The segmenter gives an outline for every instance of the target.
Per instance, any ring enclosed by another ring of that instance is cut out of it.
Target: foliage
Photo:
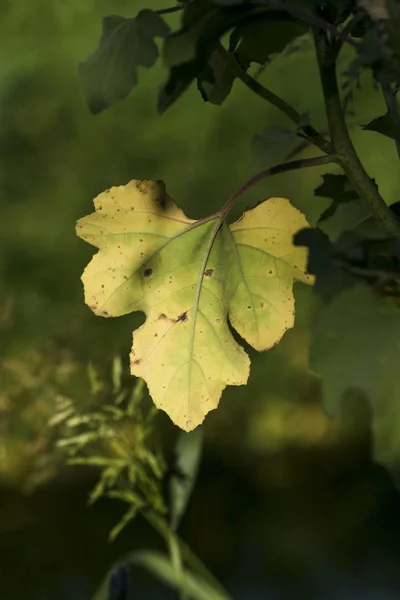
[[[338,410],[340,401],[345,399],[347,394],[357,392],[365,395],[369,398],[373,410],[374,454],[378,461],[394,466],[399,460],[399,442],[397,432],[397,425],[399,421],[399,401],[398,356],[400,335],[399,328],[400,324],[399,309],[392,301],[377,294],[364,284],[356,284],[340,293],[320,312],[313,326],[314,332],[310,357],[311,365],[322,378],[324,389],[324,403],[329,413],[334,415]]]
[[[94,598],[101,600],[127,593],[130,586],[130,573],[125,565],[140,566],[157,575],[162,581],[195,599],[202,600],[206,597],[213,597],[217,600],[230,600],[213,577],[175,533],[191,496],[200,460],[202,447],[202,433],[200,429],[190,434],[182,433],[176,443],[175,461],[168,479],[170,493],[167,498],[165,492],[166,464],[161,450],[154,450],[153,436],[157,412],[153,407],[148,410],[144,409],[144,382],[140,379],[132,388],[123,381],[123,369],[120,359],[114,359],[112,374],[113,390],[111,396],[115,402],[89,408],[83,412],[75,407],[71,400],[61,399],[49,425],[58,429],[58,446],[67,453],[69,464],[96,468],[100,470],[99,480],[89,497],[89,504],[95,503],[102,495],[128,503],[129,508],[109,534],[112,542],[139,512],[165,540],[171,556],[165,556],[157,552],[141,551],[132,554],[113,567]],[[107,386],[107,380],[91,365],[89,372],[93,392],[98,392]]]
[[[394,471],[398,462],[398,378],[397,369],[400,261],[398,211],[393,203],[398,199],[396,151],[400,158],[398,93],[400,76],[399,19],[396,3],[314,1],[300,5],[287,2],[220,0],[188,0],[170,8],[141,10],[136,17],[105,16],[99,48],[78,69],[91,113],[98,114],[118,102],[117,109],[129,113],[128,104],[119,103],[146,78],[138,70],[154,66],[160,54],[169,73],[157,97],[159,113],[170,112],[194,82],[206,104],[232,106],[238,81],[293,123],[291,128],[283,121],[259,125],[251,147],[265,170],[244,184],[218,211],[191,222],[168,197],[168,208],[155,211],[155,230],[142,228],[143,239],[155,233],[168,238],[165,246],[137,241],[137,221],[124,209],[117,237],[93,233],[101,221],[109,231],[118,220],[111,210],[101,215],[107,196],[99,195],[95,213],[82,219],[84,239],[101,248],[84,275],[88,303],[93,306],[107,293],[106,317],[143,309],[148,320],[134,335],[131,372],[147,380],[154,401],[167,410],[175,422],[187,429],[195,427],[216,404],[225,385],[247,381],[248,358],[229,330],[229,323],[252,346],[261,351],[289,338],[285,331],[293,325],[292,283],[298,273],[284,262],[283,251],[302,259],[300,279],[305,279],[305,257],[308,253],[308,272],[315,276],[309,346],[304,342],[304,363],[322,383],[324,405],[333,413],[357,393],[367,397],[372,407],[375,458]],[[180,592],[181,597],[227,597],[175,534],[191,492],[200,458],[202,432],[182,433],[177,446],[176,472],[171,475],[168,499],[161,488],[167,475],[166,461],[153,447],[152,434],[157,412],[142,409],[143,382],[121,384],[122,363],[114,362],[112,387],[90,366],[92,388],[85,404],[72,401],[71,383],[57,360],[28,353],[17,363],[6,356],[2,366],[2,437],[8,441],[11,432],[21,425],[29,441],[24,454],[38,456],[37,448],[47,448],[61,436],[59,445],[72,453],[74,463],[97,466],[102,472],[92,500],[105,493],[129,503],[129,510],[113,532],[113,537],[138,511],[149,520],[166,541],[170,557],[143,551],[127,558],[129,564],[145,567]],[[274,175],[296,182],[294,171],[301,169],[302,190],[309,186],[309,203],[296,193],[286,194],[293,205],[264,192],[254,200],[271,196],[230,227],[225,221],[230,209],[254,184]],[[30,135],[3,136],[8,148],[22,145],[27,156],[45,139],[54,152],[59,152],[48,125],[29,104],[16,111],[15,130],[22,131],[28,122]],[[204,351],[213,385],[213,402],[205,408],[206,393],[193,377],[183,396],[180,381],[165,394],[166,381],[160,365],[168,365],[172,377],[183,364],[189,348],[189,359],[201,361]],[[293,92],[291,105],[265,64],[276,64],[282,80],[293,76],[284,67],[304,60],[313,53],[323,96],[314,86]],[[222,343],[236,352],[242,363],[230,366],[215,340],[215,326],[204,344],[189,311],[200,315],[205,296],[214,293],[221,307],[210,316],[223,331]],[[274,240],[274,232],[257,239],[254,224],[265,229],[264,217],[271,207],[280,207],[285,248],[260,260],[252,257]],[[6,286],[0,328],[6,332],[12,321],[31,327],[42,304],[38,294],[29,297],[30,319],[18,320],[18,294],[10,295]],[[364,89],[370,80],[383,105],[361,120],[354,111],[358,88]],[[15,199],[32,187],[20,178],[2,174],[2,188]],[[220,182],[204,182],[202,210],[207,211],[221,194]],[[54,462],[35,466],[28,488],[58,467],[59,454]],[[252,113],[243,100],[229,124],[244,128]],[[119,566],[106,580],[103,596],[113,595],[119,574],[128,572]],[[238,240],[251,234],[240,229],[246,221],[251,223],[252,256],[248,256]],[[232,153],[231,179],[243,176],[242,158]],[[174,299],[163,297],[169,277],[178,279]],[[177,170],[184,171],[186,144],[182,136],[181,160],[170,153]],[[318,183],[302,169],[327,165]],[[312,109],[322,96],[327,118],[318,119]],[[92,189],[105,189],[100,168],[96,165]],[[272,294],[279,319],[264,315]],[[31,423],[33,414],[41,424],[52,423],[37,436]],[[183,18],[175,30],[166,23],[175,12]],[[180,217],[169,230],[165,215],[169,210]],[[121,143],[121,131],[106,140],[113,149]],[[294,206],[306,214],[291,228],[288,215],[299,215]],[[119,177],[131,177],[131,166],[115,168]],[[364,149],[376,145],[375,155],[364,161]],[[242,281],[246,280],[251,301],[245,303]],[[234,286],[241,290],[242,302],[235,306]],[[128,194],[125,199],[131,209],[139,199]],[[82,187],[73,167],[65,177],[77,176],[76,192]],[[57,169],[48,176],[63,185]],[[23,281],[18,268],[8,279]],[[20,415],[13,407],[14,399],[25,409]],[[310,106],[302,106],[299,96],[309,97]],[[188,266],[196,259],[200,267],[197,273]],[[11,454],[2,440],[2,458]],[[164,340],[153,353],[155,336]],[[159,135],[153,132],[152,145],[158,147]],[[265,260],[275,264],[272,278]],[[140,290],[149,283],[149,291],[139,298]],[[54,239],[49,240],[47,251],[54,252]],[[48,164],[44,152],[39,170]],[[238,264],[244,264],[244,275],[238,275]],[[89,334],[88,347],[97,345]],[[117,291],[113,277],[123,284]],[[30,405],[36,395],[42,402]],[[6,112],[4,123],[13,123]],[[61,118],[53,109],[54,122]],[[166,135],[174,137],[173,125]],[[282,302],[287,296],[291,310]],[[76,365],[68,356],[64,363]],[[212,277],[220,269],[222,278]],[[131,130],[137,137],[140,126]]]
[[[326,407],[338,406],[341,398],[355,389],[369,396],[374,414],[377,459],[389,465],[396,455],[396,443],[383,434],[385,417],[393,418],[397,395],[398,282],[400,278],[399,248],[400,222],[395,211],[389,210],[377,186],[360,161],[345,122],[352,96],[351,79],[359,80],[363,70],[369,69],[386,102],[387,113],[362,126],[394,140],[400,159],[398,88],[400,77],[399,14],[390,3],[379,8],[369,2],[313,2],[307,7],[286,2],[189,0],[178,6],[153,12],[154,22],[168,12],[182,11],[181,28],[165,36],[162,55],[170,74],[158,97],[158,112],[163,113],[196,81],[203,100],[218,105],[227,100],[238,77],[252,91],[284,113],[294,124],[296,129],[276,128],[273,137],[287,155],[297,136],[317,148],[322,155],[282,163],[262,171],[243,185],[215,214],[190,222],[166,194],[162,184],[133,181],[126,187],[109,189],[95,200],[96,213],[78,221],[78,234],[100,249],[83,275],[86,302],[97,315],[118,316],[133,310],[144,310],[147,320],[134,336],[130,373],[143,377],[157,406],[164,409],[178,426],[189,431],[201,423],[208,410],[215,408],[225,385],[246,383],[249,369],[246,355],[229,333],[227,320],[250,345],[262,351],[277,343],[293,322],[292,280],[312,281],[296,248],[309,247],[308,271],[316,276],[314,290],[323,300],[314,313],[309,367],[321,378]],[[357,230],[350,221],[347,230],[335,243],[318,228],[307,228],[307,222],[286,200],[273,198],[258,205],[229,228],[225,220],[237,199],[255,183],[272,175],[331,162],[337,164],[343,173],[326,173],[313,194],[332,200],[317,222],[324,225],[339,214],[365,214]],[[263,65],[311,26],[328,125],[327,137],[312,125],[310,115],[301,113],[250,74],[251,63]],[[339,88],[335,65],[344,44],[351,45],[358,52],[346,71],[348,78]],[[120,68],[115,54],[115,98],[127,96],[126,55]],[[268,161],[270,129],[253,138],[253,152]],[[188,593],[180,559],[171,546],[171,555],[182,598]],[[277,44],[268,34],[277,23],[284,23],[284,33]],[[132,69],[143,49],[130,58]],[[92,85],[87,97],[97,93]],[[223,43],[230,32],[228,48]]]
[[[129,505],[128,511],[110,533],[112,541],[128,523],[134,518],[138,511],[145,507],[161,515],[166,514],[166,507],[162,497],[161,485],[165,469],[164,461],[160,452],[151,451],[151,436],[154,426],[154,410],[144,411],[140,405],[143,398],[143,381],[136,384],[130,393],[122,384],[120,374],[120,361],[114,360],[114,403],[88,409],[83,414],[68,400],[61,402],[59,408],[50,421],[50,425],[64,425],[64,434],[59,434],[58,447],[67,450],[69,457],[69,464],[91,466],[101,469],[101,475],[98,483],[90,495],[90,503],[94,502],[104,495],[124,501]],[[97,387],[101,381],[92,367],[92,386]]]
[[[238,385],[246,383],[249,371],[249,359],[244,351],[234,340],[229,330],[227,320],[246,341],[259,351],[271,348],[294,323],[293,280],[307,282],[311,279],[305,274],[305,251],[292,246],[292,234],[307,224],[305,218],[284,199],[272,198],[247,212],[229,228],[226,223],[227,208],[204,220],[190,221],[168,196],[161,182],[132,181],[126,186],[107,190],[95,200],[96,212],[78,222],[77,231],[82,238],[98,247],[99,251],[83,274],[86,302],[96,314],[107,317],[121,315],[134,310],[146,311],[147,321],[135,334],[131,357],[131,373],[144,378],[156,405],[166,411],[176,424],[188,431],[199,425],[209,411],[216,407],[222,391],[226,385]]]

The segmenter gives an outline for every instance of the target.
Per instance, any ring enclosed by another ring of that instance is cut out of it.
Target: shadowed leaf
[[[79,72],[84,88],[86,98],[89,108],[93,114],[98,114],[116,102],[127,97],[138,81],[137,69],[139,66],[149,68],[155,64],[159,54],[154,38],[158,37],[165,38],[169,32],[169,27],[164,21],[161,16],[151,10],[146,9],[139,12],[135,18],[128,19],[113,15],[105,17],[103,21],[103,31],[98,50],[89,58],[79,65]]]

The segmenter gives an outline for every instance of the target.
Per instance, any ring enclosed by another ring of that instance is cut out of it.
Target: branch
[[[347,36],[350,36],[360,22],[365,16],[365,12],[360,11],[353,15],[353,17],[347,24],[343,29],[342,32],[345,32]],[[330,59],[332,62],[336,61],[344,43],[343,37],[339,37],[336,41],[331,44],[330,53]]]
[[[337,162],[336,156],[332,155],[321,156],[301,159],[279,164],[264,170],[258,173],[245,182],[229,199],[221,209],[218,214],[224,219],[230,211],[237,200],[240,197],[258,182],[268,177],[278,174],[309,167],[322,165],[330,163]]]
[[[315,128],[310,125],[301,126],[301,114],[284,100],[261,84],[251,76],[247,72],[239,63],[232,54],[225,49],[222,44],[218,44],[217,51],[229,67],[235,74],[249,89],[284,113],[291,121],[295,123],[299,131],[307,140],[315,145],[327,154],[333,154],[333,149],[331,143],[322,136]]]
[[[169,14],[174,13],[180,11],[184,9],[184,4],[182,4],[175,6],[162,9],[158,9],[153,12],[155,12],[160,15]]]
[[[360,51],[364,49],[364,44],[354,41],[349,35],[346,30],[339,30],[338,28],[312,12],[299,6],[287,3],[280,0],[264,0],[266,3],[270,3],[276,6],[290,14],[309,24],[312,27],[316,27],[330,33],[334,36],[337,37]]]
[[[314,28],[313,32],[316,51],[327,115],[330,134],[334,150],[339,162],[352,185],[366,205],[377,224],[396,236],[400,235],[400,223],[389,209],[380,194],[376,185],[365,170],[353,146],[345,121],[341,104],[336,74],[336,64],[330,57],[330,49],[327,38],[326,33]]]

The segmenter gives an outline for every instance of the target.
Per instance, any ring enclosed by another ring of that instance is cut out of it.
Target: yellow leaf
[[[188,432],[200,424],[209,411],[216,408],[223,390],[228,385],[242,385],[247,382],[250,365],[249,357],[230,332],[228,321],[248,343],[258,350],[265,350],[277,343],[294,322],[293,280],[311,283],[312,278],[305,273],[307,256],[306,249],[292,245],[292,234],[307,225],[305,217],[284,198],[271,198],[246,213],[229,228],[221,212],[200,221],[189,220],[167,194],[163,182],[133,180],[125,186],[114,187],[95,198],[95,213],[78,220],[77,235],[100,249],[82,275],[85,291],[85,301],[96,314],[108,317],[139,311],[146,312],[146,321],[133,335],[131,358],[131,373],[145,380],[155,404],[169,415],[173,422]]]

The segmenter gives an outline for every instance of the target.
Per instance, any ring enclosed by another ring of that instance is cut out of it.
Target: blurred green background
[[[133,329],[143,320],[140,314],[105,320],[94,316],[84,303],[80,276],[94,250],[75,236],[75,221],[92,210],[92,198],[108,187],[127,183],[131,179],[163,179],[171,196],[191,218],[203,216],[219,207],[257,168],[249,148],[253,135],[272,125],[290,126],[284,117],[236,81],[231,95],[221,108],[203,102],[194,85],[162,118],[156,114],[157,90],[167,75],[160,61],[151,71],[139,71],[140,84],[128,98],[95,118],[87,111],[77,76],[77,64],[97,48],[103,15],[133,16],[146,5],[132,0],[0,0],[0,543],[0,600],[82,600],[90,597],[111,563],[126,551],[146,545],[160,547],[160,542],[139,518],[112,545],[107,542],[108,533],[122,513],[119,503],[103,499],[90,509],[85,503],[96,473],[65,465],[49,422],[61,397],[84,405],[90,393],[87,370],[90,361],[106,371],[116,355],[127,364]],[[197,487],[183,523],[182,535],[236,598],[364,598],[385,599],[399,597],[398,571],[400,520],[400,499],[387,473],[371,462],[370,415],[362,401],[347,404],[337,421],[328,421],[320,405],[320,386],[308,369],[307,354],[313,300],[311,288],[295,285],[297,323],[277,347],[263,355],[251,351],[252,371],[248,387],[227,389],[218,408],[205,421],[206,448]],[[363,73],[359,90],[355,81],[350,120],[355,146],[388,203],[400,200],[400,176],[394,143],[377,133],[361,131],[359,125],[384,112],[384,103],[369,77]],[[309,111],[314,125],[324,130],[326,126],[313,50],[307,37],[298,51],[272,60],[260,79],[302,112]],[[313,189],[322,183],[321,174],[336,170],[327,166],[270,179],[251,191],[232,215],[271,195],[288,197],[314,224],[330,202],[314,196]],[[138,598],[173,598],[149,579],[138,575]],[[343,229],[349,208],[344,206],[325,228],[334,238]],[[174,428],[162,413],[158,423],[167,440],[173,439]],[[338,71],[344,78],[352,54],[345,51]],[[180,21],[175,14],[167,18],[173,27]],[[302,154],[311,156],[319,153],[308,147]],[[360,214],[350,214],[355,223]]]

